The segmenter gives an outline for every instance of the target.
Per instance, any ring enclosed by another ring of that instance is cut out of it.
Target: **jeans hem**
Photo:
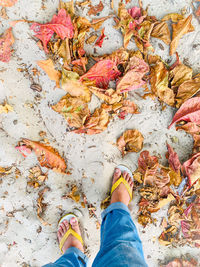
[[[120,202],[114,202],[116,203],[111,203],[113,204],[109,205],[109,207],[104,210],[101,215],[102,219],[103,220],[107,214],[116,209],[120,209],[126,211],[130,216],[130,212],[128,208],[124,203]]]
[[[67,249],[63,255],[65,255],[69,254],[74,253],[80,257],[80,258],[85,262],[86,266],[89,260],[89,258],[81,251],[77,248],[75,247],[71,247]]]

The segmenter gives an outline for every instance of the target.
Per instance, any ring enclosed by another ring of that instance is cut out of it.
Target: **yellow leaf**
[[[9,105],[5,102],[3,105],[0,105],[0,114],[5,113],[12,112],[13,111],[13,107]]]

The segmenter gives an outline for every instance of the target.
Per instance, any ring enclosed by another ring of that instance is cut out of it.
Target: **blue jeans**
[[[110,205],[102,214],[101,237],[101,241],[100,250],[97,255],[93,263],[93,267],[136,267],[147,267],[147,265],[144,258],[141,240],[140,239],[135,225],[132,220],[128,207],[121,202],[117,202]],[[78,249],[74,247],[70,247],[55,263],[51,263],[42,267],[83,267],[87,266],[88,258]]]

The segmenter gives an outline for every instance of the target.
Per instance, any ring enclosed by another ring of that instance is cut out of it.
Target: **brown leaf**
[[[169,45],[171,41],[169,28],[168,27],[167,23],[166,23],[163,21],[159,21],[155,23],[152,31],[151,34],[152,37],[160,39],[165,43],[168,45]]]
[[[55,67],[53,61],[50,59],[46,60],[37,61],[38,66],[40,67],[46,72],[50,79],[56,82],[56,85],[59,89],[60,85],[60,81],[61,75],[60,71],[55,70]]]
[[[170,20],[175,23],[179,21],[184,19],[184,16],[180,14],[176,13],[172,13],[165,15],[162,19],[162,21],[165,21]]]
[[[183,64],[179,64],[173,68],[170,72],[169,77],[170,75],[171,84],[171,88],[173,89],[177,88],[183,83],[188,80],[192,79],[192,72],[193,72],[191,68]]]
[[[0,17],[7,20],[8,19],[9,19],[8,15],[7,15],[5,7],[2,7],[0,11]]]
[[[89,17],[91,15],[97,16],[96,15],[103,10],[104,6],[101,0],[100,0],[99,4],[95,6],[94,6],[90,4],[90,8],[88,12]]]
[[[172,24],[173,33],[172,34],[172,41],[170,45],[170,55],[173,55],[175,52],[177,48],[179,41],[182,37],[184,35],[187,33],[194,31],[194,28],[191,23],[192,19],[192,15],[189,15],[188,17],[177,22],[179,23],[176,24]]]
[[[121,151],[123,157],[126,153],[133,152],[138,152],[142,149],[143,145],[143,142],[144,138],[142,134],[137,130],[128,130],[124,132],[122,136],[120,136],[117,140],[117,146],[120,151]]]
[[[197,75],[191,79],[189,79],[181,84],[178,89],[178,91],[176,97],[177,104],[176,105],[177,108],[181,106],[184,102],[196,94],[200,89],[200,74]]]
[[[64,199],[69,198],[70,198],[76,202],[77,203],[81,202],[80,201],[80,192],[79,194],[78,189],[76,185],[72,185],[71,188],[71,192],[67,194],[64,196],[63,197]]]
[[[174,93],[172,89],[168,87],[169,81],[169,75],[168,71],[165,66],[163,62],[158,61],[155,66],[152,66],[151,69],[151,73],[150,75],[151,79],[150,81],[151,85],[151,89],[154,94],[162,101],[171,106],[173,106],[175,101],[174,98],[175,97]]]
[[[118,94],[117,93],[114,89],[110,88],[111,89],[104,89],[92,86],[89,87],[89,88],[91,92],[97,96],[97,97],[111,105],[115,103],[118,103],[122,98],[122,96]]]
[[[62,97],[58,103],[52,106],[52,109],[59,113],[61,113],[65,118],[70,127],[72,127],[79,128],[83,126],[86,120],[90,115],[90,111],[87,104],[82,100],[80,98],[69,96],[71,95],[67,94],[66,95]]]
[[[23,139],[23,141],[27,147],[33,149],[37,157],[39,162],[42,167],[46,167],[55,171],[65,174],[67,166],[65,162],[56,150],[50,146],[45,145],[39,142],[32,141],[27,139]]]
[[[196,153],[188,160],[183,164],[183,168],[187,176],[189,181],[189,185],[190,187],[195,183],[197,182],[200,177],[200,153]]]
[[[79,81],[79,76],[76,72],[68,71],[64,69],[63,68],[62,74],[62,78],[61,83],[62,89],[69,93],[73,96],[76,97],[80,97],[83,101],[88,102],[90,101],[91,97],[91,91],[90,93],[88,86],[83,83]]]
[[[168,161],[170,166],[174,171],[178,173],[180,170],[182,165],[181,165],[178,155],[169,144],[167,144],[168,154]]]
[[[91,35],[86,41],[86,44],[91,44],[95,42],[95,41],[98,37],[98,35],[96,34]]]
[[[15,5],[18,0],[0,0],[0,6],[6,7],[10,7],[14,5]]]
[[[0,177],[2,177],[11,173],[12,167],[7,167],[5,168],[0,166]]]
[[[44,212],[46,208],[47,204],[43,203],[43,200],[45,192],[50,190],[50,188],[49,187],[45,187],[45,188],[40,191],[39,191],[38,195],[37,204],[37,215],[39,219],[44,226],[51,225],[42,218]]]
[[[5,62],[9,62],[12,54],[13,52],[11,48],[15,41],[14,37],[12,33],[12,29],[11,27],[5,31],[0,37],[0,61]]]
[[[41,186],[48,178],[47,173],[43,173],[40,167],[36,165],[37,166],[33,166],[35,167],[29,169],[29,174],[28,178],[31,179],[26,183],[30,186],[36,188]]]

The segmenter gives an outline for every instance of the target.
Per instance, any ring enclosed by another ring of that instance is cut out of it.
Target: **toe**
[[[62,235],[61,230],[60,231],[59,229],[57,234],[59,241],[61,239]]]
[[[67,229],[63,220],[62,224],[62,228],[64,231],[65,233],[67,230]]]
[[[63,220],[65,221],[63,222],[65,226],[67,232],[68,229],[69,231],[69,224],[67,220]]]
[[[115,182],[121,175],[121,170],[117,168],[116,167],[113,178],[113,182]]]
[[[72,229],[79,233],[79,225],[77,220],[74,216],[72,219],[71,217],[70,223],[72,227]]]
[[[61,222],[59,230],[63,236],[64,233],[64,229],[62,223]]]
[[[124,170],[123,175],[124,179],[128,182],[128,178],[129,174],[125,171]]]

